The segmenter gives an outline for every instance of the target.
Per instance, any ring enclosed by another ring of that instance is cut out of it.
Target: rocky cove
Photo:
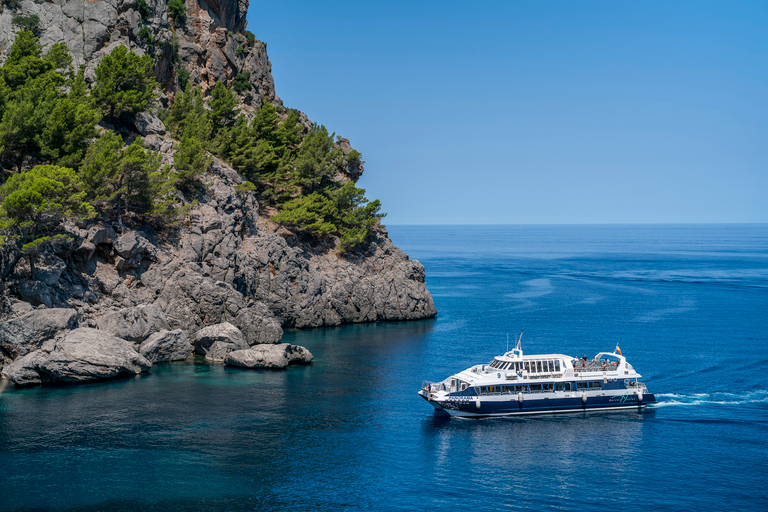
[[[62,222],[58,228],[66,237],[38,256],[33,270],[17,248],[7,245],[1,249],[3,320],[0,324],[0,364],[4,376],[18,385],[94,380],[145,372],[158,363],[184,359],[195,353],[214,363],[254,368],[284,368],[291,364],[308,364],[313,357],[306,348],[280,343],[284,328],[312,328],[352,323],[423,319],[437,314],[426,285],[424,268],[393,245],[383,227],[377,225],[354,251],[338,251],[338,236],[313,237],[273,222],[257,191],[242,187],[247,180],[224,160],[212,156],[194,196],[178,197],[186,206],[184,215],[172,223],[159,223],[138,215],[126,215],[117,222],[105,215]],[[154,75],[167,92],[159,98],[157,108],[170,103],[178,86],[178,71],[183,65],[190,83],[209,91],[217,81],[230,82],[247,71],[249,89],[238,98],[241,115],[252,117],[262,102],[282,105],[275,92],[265,45],[257,40],[249,44],[243,34],[248,1],[187,1],[184,25],[170,24],[166,1],[80,0],[40,3],[24,0],[0,13],[0,50],[5,60],[16,32],[18,16],[37,16],[37,33],[44,49],[65,42],[75,64],[83,66],[90,81],[100,60],[120,45],[138,53],[148,52],[146,30],[153,34]],[[144,146],[161,155],[163,162],[172,167],[179,144],[156,113],[148,109],[135,115],[125,137],[142,138]],[[344,170],[333,178],[341,183],[357,181],[364,169],[345,160]],[[347,139],[339,138],[333,147],[348,156],[353,151]],[[308,132],[313,124],[302,113],[298,118]],[[141,3],[148,6],[150,16],[140,15]]]

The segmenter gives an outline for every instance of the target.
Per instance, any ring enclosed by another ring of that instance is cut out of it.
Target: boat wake
[[[686,394],[668,393],[656,394],[657,402],[656,404],[649,405],[649,408],[657,408],[675,406],[682,407],[704,405],[741,405],[753,403],[768,403],[768,390],[756,390],[738,393],[706,393]]]

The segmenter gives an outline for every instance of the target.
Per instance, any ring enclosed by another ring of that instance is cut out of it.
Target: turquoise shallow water
[[[428,284],[440,313],[436,320],[388,323],[286,333],[285,340],[306,346],[317,356],[313,365],[282,371],[245,371],[191,361],[157,366],[150,373],[135,378],[77,386],[48,387],[0,391],[0,511],[21,510],[452,510],[467,507],[477,510],[768,510],[768,383],[768,226],[467,226],[389,227],[393,241],[426,266]],[[416,393],[423,379],[437,380],[477,362],[485,362],[505,350],[507,332],[511,339],[522,329],[525,352],[560,352],[574,355],[612,349],[617,342],[660,401],[646,411],[506,419],[452,420],[437,417]]]

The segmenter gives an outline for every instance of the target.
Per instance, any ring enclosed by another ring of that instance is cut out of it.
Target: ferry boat
[[[452,416],[467,417],[509,416],[628,409],[640,409],[656,401],[655,396],[647,391],[645,384],[639,381],[641,377],[622,355],[618,345],[613,353],[601,352],[592,358],[575,358],[561,354],[524,355],[521,346],[522,332],[514,349],[494,358],[489,364],[478,364],[436,383],[425,381],[418,393],[438,411],[444,411]]]

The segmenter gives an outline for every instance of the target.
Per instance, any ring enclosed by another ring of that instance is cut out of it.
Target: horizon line
[[[644,223],[638,222],[616,223],[555,223],[537,223],[532,223],[409,223],[405,224],[401,223],[384,224],[384,227],[391,226],[492,226],[768,226],[768,222],[670,222],[666,223],[662,222],[654,222]]]

